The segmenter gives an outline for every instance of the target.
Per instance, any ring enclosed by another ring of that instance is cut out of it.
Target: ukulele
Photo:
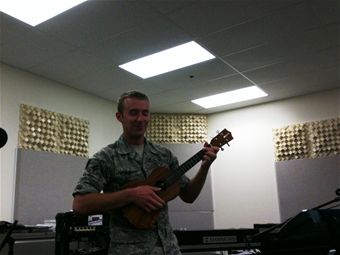
[[[165,167],[159,167],[152,171],[151,175],[145,180],[133,182],[126,185],[122,188],[129,188],[144,185],[156,186],[162,189],[156,193],[166,202],[171,200],[178,196],[180,192],[180,185],[179,181],[182,175],[188,171],[202,159],[205,154],[204,148],[193,156],[186,161],[175,170],[171,170]],[[141,208],[133,204],[130,204],[122,208],[122,210],[124,215],[133,226],[139,229],[147,229],[152,227],[156,221],[159,215],[160,210],[156,210],[151,212],[148,212]],[[224,129],[216,136],[211,140],[210,145],[218,147],[223,150],[222,146],[226,144],[229,146],[228,142],[233,139],[232,134],[228,130]]]

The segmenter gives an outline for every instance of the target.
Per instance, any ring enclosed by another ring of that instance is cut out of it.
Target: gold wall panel
[[[149,124],[146,136],[148,139],[156,143],[184,144],[197,143],[202,143],[207,140],[207,115],[196,115],[174,114],[152,114],[151,120]]]
[[[314,122],[309,125],[309,129],[311,148],[311,156],[314,158],[319,157],[323,157],[331,155],[336,155],[340,154],[340,118],[336,119],[332,119],[316,122]]]
[[[275,157],[275,161],[280,161],[305,158],[314,158],[338,155],[340,154],[340,118],[334,118],[336,119],[331,119],[288,126],[283,128],[274,129]]]
[[[88,157],[89,122],[85,120],[35,107],[23,104],[20,107],[20,114],[19,141],[19,148],[30,149],[41,151],[45,151],[65,154],[79,156]]]

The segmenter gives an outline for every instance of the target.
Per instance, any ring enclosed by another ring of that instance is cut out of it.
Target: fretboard
[[[175,182],[180,179],[183,174],[184,174],[199,162],[202,158],[205,153],[206,152],[202,149],[193,156],[186,161],[182,164],[169,175],[164,182],[165,187],[167,187]]]

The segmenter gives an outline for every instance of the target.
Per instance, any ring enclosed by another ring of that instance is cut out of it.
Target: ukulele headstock
[[[224,129],[216,135],[211,141],[210,143],[213,147],[214,146],[221,148],[226,144],[229,146],[228,142],[232,140],[233,138],[231,132],[226,129]]]

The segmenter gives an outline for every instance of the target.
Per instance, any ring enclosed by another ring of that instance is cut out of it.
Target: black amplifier
[[[55,255],[83,254],[90,255],[102,255],[107,254],[107,252],[109,241],[109,232],[107,218],[103,215],[77,215],[72,212],[67,212],[65,213],[58,213],[56,216],[56,228],[55,251]]]

